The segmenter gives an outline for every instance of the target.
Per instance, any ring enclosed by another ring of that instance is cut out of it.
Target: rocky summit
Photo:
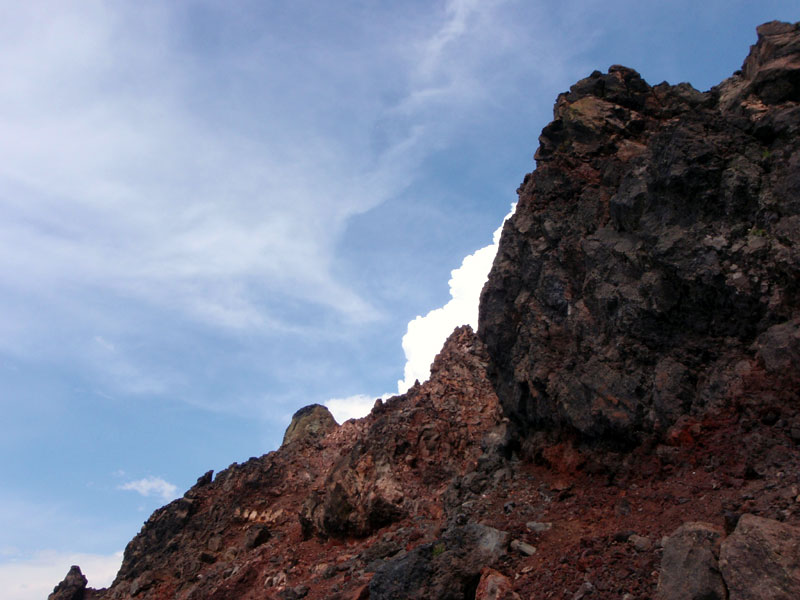
[[[279,450],[204,476],[181,498],[156,511],[127,546],[120,571],[109,589],[90,590],[78,566],[55,588],[50,600],[261,599],[602,599],[721,600],[800,599],[800,24],[764,23],[740,71],[705,93],[685,83],[649,85],[635,70],[620,66],[592,73],[557,98],[553,120],[540,134],[536,170],[524,178],[515,215],[505,223],[498,254],[481,298],[479,331],[457,328],[436,358],[429,381],[375,406],[367,417],[338,425],[323,406],[298,410]]]

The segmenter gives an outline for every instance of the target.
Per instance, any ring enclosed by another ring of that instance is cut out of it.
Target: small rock
[[[630,514],[631,510],[630,504],[627,500],[623,499],[616,504],[615,509],[615,513],[619,516],[626,516]]]
[[[510,548],[523,554],[527,556],[530,556],[536,553],[536,548],[533,546],[522,541],[514,539],[510,544]]]
[[[595,587],[590,581],[585,581],[574,595],[573,594],[572,600],[580,600],[591,594],[595,591]]]
[[[214,535],[209,539],[208,544],[208,549],[213,552],[217,552],[221,549],[222,545],[222,539],[220,535]]]
[[[652,547],[652,543],[650,538],[633,534],[628,538],[628,542],[633,545],[636,550],[640,552],[644,552],[649,551]]]
[[[513,585],[509,578],[493,569],[486,567],[482,570],[478,586],[474,596],[475,600],[519,600],[520,598],[513,590]]]
[[[250,527],[245,535],[244,544],[247,549],[252,549],[261,545],[271,538],[271,534],[269,530],[265,525],[257,524]]]
[[[281,587],[286,585],[288,579],[287,575],[284,571],[280,571],[274,575],[268,576],[265,580],[265,587]]]
[[[526,527],[531,531],[537,533],[541,533],[550,530],[552,527],[552,523],[548,522],[536,522],[532,521],[527,523],[526,522]]]

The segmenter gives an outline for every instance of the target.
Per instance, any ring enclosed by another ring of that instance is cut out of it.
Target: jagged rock
[[[393,600],[397,598],[418,599],[436,598],[442,600],[460,600],[466,597],[474,597],[480,578],[482,569],[495,563],[503,553],[508,542],[508,533],[477,524],[469,524],[448,530],[436,542],[423,545],[399,558],[389,561],[376,572],[370,583],[370,600]]]
[[[327,407],[317,404],[313,404],[299,409],[292,417],[292,419],[284,435],[282,446],[298,441],[310,441],[323,436],[337,428],[338,425]]]
[[[83,600],[88,580],[83,574],[79,566],[72,565],[65,578],[55,587],[53,592],[48,596],[48,600]]]
[[[737,527],[731,535],[723,541],[720,553],[720,568],[728,590],[730,600],[787,600],[800,598],[800,528],[791,526],[772,520],[745,513],[739,520]]]
[[[758,353],[772,369],[784,347],[798,344],[787,329],[770,329],[797,317],[800,250],[794,225],[800,216],[800,136],[796,135],[800,112],[796,103],[800,82],[800,32],[797,25],[771,23],[758,28],[759,37],[740,73],[708,92],[699,92],[687,84],[650,86],[635,71],[614,65],[606,75],[596,71],[559,96],[552,121],[541,133],[536,171],[524,177],[515,214],[504,226],[497,256],[481,298],[479,332],[493,361],[492,377],[505,412],[526,430],[542,430],[626,449],[640,442],[644,435],[663,433],[683,415],[723,409],[746,383],[739,363],[757,364],[754,342],[759,339]],[[786,380],[769,384],[785,395],[794,383]]]
[[[484,347],[470,327],[456,328],[433,362],[430,381],[407,394],[413,405],[399,410],[390,411],[382,404],[362,441],[353,445],[349,453],[334,464],[327,477],[323,490],[308,495],[299,517],[306,536],[316,534],[327,537],[365,536],[404,517],[417,502],[407,485],[401,485],[405,473],[412,472],[427,486],[442,484],[474,467],[485,448],[484,456],[492,456],[504,437],[498,430],[499,406],[485,370],[488,359]]]
[[[742,68],[743,78],[747,81],[746,92],[756,96],[768,105],[775,104],[789,100],[800,101],[800,45],[797,34],[800,29],[800,25],[774,21],[761,25],[757,29],[761,43],[754,46]]]
[[[726,589],[718,566],[721,540],[724,533],[719,529],[706,523],[688,522],[677,529],[664,543],[657,596],[658,600],[726,600]]]

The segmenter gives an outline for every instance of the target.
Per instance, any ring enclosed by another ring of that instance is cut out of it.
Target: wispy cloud
[[[177,487],[161,478],[150,476],[145,478],[128,482],[118,486],[119,490],[134,491],[145,497],[158,497],[165,501],[169,501],[175,498]]]
[[[164,393],[176,377],[162,367],[154,372],[129,348],[159,345],[160,323],[189,323],[234,336],[319,336],[320,326],[345,331],[385,318],[385,309],[335,268],[337,247],[350,219],[394,198],[413,183],[424,160],[444,145],[465,113],[493,101],[494,90],[520,76],[514,69],[497,69],[499,59],[526,47],[511,20],[510,3],[455,0],[431,11],[435,18],[387,30],[358,30],[364,38],[333,37],[321,30],[326,52],[310,47],[301,55],[278,33],[225,40],[212,52],[198,41],[187,13],[156,3],[141,11],[98,3],[19,4],[6,10],[0,29],[0,202],[0,352],[39,359],[83,361],[117,381],[126,392]],[[96,345],[64,354],[55,338],[95,339]],[[222,7],[218,18],[234,24],[244,16]],[[113,345],[115,357],[99,356],[100,339]],[[305,315],[321,312],[327,315],[311,327]],[[137,320],[120,318],[120,311],[137,315]],[[330,18],[346,19],[337,8]],[[362,41],[374,51],[360,52]]]

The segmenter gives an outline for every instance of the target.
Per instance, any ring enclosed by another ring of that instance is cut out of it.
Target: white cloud
[[[324,404],[330,411],[336,421],[340,424],[349,419],[354,418],[360,418],[366,416],[370,412],[374,405],[377,397],[364,394],[359,394],[343,398],[333,398],[324,403]],[[385,399],[393,394],[384,394],[380,398]]]
[[[7,600],[42,600],[48,596],[56,585],[64,578],[72,565],[79,565],[83,573],[87,578],[89,587],[97,588],[106,587],[110,585],[119,569],[123,555],[122,551],[109,555],[78,553],[66,553],[51,551],[39,551],[32,558],[4,561],[0,562],[0,587],[3,591],[3,598]]]
[[[451,298],[444,306],[430,311],[424,316],[418,316],[408,324],[407,333],[403,336],[402,345],[406,359],[403,380],[398,381],[398,389],[400,393],[407,391],[416,381],[425,382],[430,375],[430,366],[445,341],[455,328],[462,325],[470,325],[477,330],[480,293],[485,283],[497,252],[503,224],[493,233],[493,243],[478,250],[464,258],[460,267],[452,271],[449,285]],[[511,212],[504,218],[503,223],[513,214],[516,205],[512,205]]]
[[[167,501],[174,500],[177,487],[161,478],[151,476],[142,479],[128,482],[117,487],[121,490],[136,491],[141,495],[147,497],[155,496]]]

